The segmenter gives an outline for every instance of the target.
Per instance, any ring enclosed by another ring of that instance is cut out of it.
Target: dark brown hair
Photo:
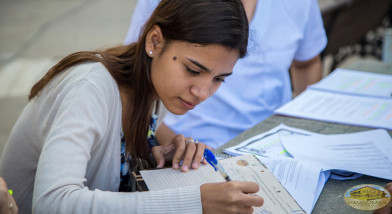
[[[248,34],[248,21],[244,9],[240,0],[162,0],[144,26],[140,34],[138,41],[129,45],[110,48],[102,51],[86,51],[74,53],[66,57],[49,70],[47,74],[32,87],[29,99],[30,100],[37,96],[53,77],[60,72],[72,66],[85,62],[100,62],[105,66],[119,85],[130,87],[134,92],[134,100],[131,101],[133,109],[127,126],[123,127],[126,143],[126,148],[134,158],[141,158],[151,163],[148,146],[146,140],[150,118],[150,113],[153,101],[152,95],[153,91],[150,75],[151,58],[145,53],[145,44],[147,34],[154,25],[159,25],[167,45],[172,41],[183,41],[202,45],[217,44],[234,49],[238,49],[241,58],[245,56],[247,50]]]

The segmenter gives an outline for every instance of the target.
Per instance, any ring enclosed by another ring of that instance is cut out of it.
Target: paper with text
[[[354,125],[379,128],[384,128],[392,130],[392,99],[384,99],[369,97],[354,96],[343,94],[332,93],[327,91],[323,91],[307,89],[307,90],[285,105],[275,111],[275,113],[285,115],[310,119]]]
[[[296,159],[284,157],[274,158],[259,157],[258,158],[275,176],[291,195],[298,203],[307,213],[311,213],[324,185],[328,178],[319,175],[323,172],[321,167],[307,162],[300,161]],[[319,185],[322,188],[318,188]]]
[[[282,137],[281,139],[284,146],[294,158],[304,161],[310,161],[319,165],[325,170],[333,169],[344,170],[381,178],[392,180],[392,140],[386,130],[379,129],[377,130],[373,130],[347,134],[316,136],[296,136]]]
[[[225,149],[224,152],[231,155],[237,155],[254,154],[259,158],[278,179],[303,209],[308,213],[312,211],[316,202],[320,195],[326,181],[328,180],[328,176],[319,176],[323,173],[329,174],[329,172],[321,172],[321,167],[310,162],[305,163],[289,157],[292,157],[283,146],[280,140],[281,136],[301,136],[320,135],[320,134],[281,124],[268,131],[250,138],[235,146]],[[303,187],[306,183],[306,188]],[[269,158],[262,158],[264,157],[271,157]]]
[[[319,134],[312,132],[287,126],[283,124],[281,124],[266,132],[262,133],[250,138],[235,146],[225,149],[224,152],[230,155],[234,155],[234,156],[238,155],[251,154],[260,156],[271,157],[291,157],[284,148],[281,143],[280,138],[282,136],[300,135],[302,136],[315,135]]]
[[[319,82],[315,84],[310,86],[310,88],[320,89],[330,91],[334,91],[351,94],[355,94],[364,96],[368,96],[386,98],[392,98],[392,75],[375,73],[344,69],[338,68]]]
[[[305,212],[290,195],[269,170],[256,158],[252,155],[244,155],[220,160],[221,164],[231,179],[237,181],[253,181],[260,185],[260,191],[255,194],[262,196],[264,199],[264,205],[261,207],[255,207],[254,213],[305,213]],[[214,177],[220,173],[214,171],[212,167],[208,165],[203,165],[197,170],[190,170],[189,172],[185,173],[170,168],[157,170],[145,170],[140,172],[149,189],[152,190],[158,190],[190,185],[201,185],[210,182],[224,182],[223,177]],[[183,181],[188,179],[191,181]],[[191,172],[192,174],[187,174]]]
[[[148,187],[149,190],[159,190],[196,185],[200,186],[205,183],[221,182],[225,182],[225,180],[220,173],[215,171],[214,168],[209,165],[201,165],[198,170],[190,170],[185,173],[179,170],[175,170],[171,168],[167,168],[154,170],[147,170],[139,171]]]

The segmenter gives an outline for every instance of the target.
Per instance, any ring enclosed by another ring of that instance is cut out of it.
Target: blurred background
[[[63,57],[75,51],[96,49],[122,43],[126,35],[136,0],[113,0],[109,1],[97,0],[0,0],[0,152],[1,152],[11,130],[27,101],[27,96],[32,85],[43,76],[50,67]],[[391,25],[391,10],[392,0],[318,0],[322,14],[329,42],[327,47],[322,54],[323,60],[324,76],[335,68],[347,63],[365,58],[377,61],[388,61],[383,54],[385,44],[384,40]],[[392,34],[390,32],[388,49],[392,52]]]

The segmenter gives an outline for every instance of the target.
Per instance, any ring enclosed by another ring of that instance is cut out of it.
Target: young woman
[[[249,22],[249,36],[247,57],[240,59],[236,64],[233,75],[214,95],[195,109],[184,115],[175,115],[168,113],[162,124],[157,130],[157,137],[161,145],[168,141],[177,133],[195,137],[200,141],[215,149],[227,142],[246,130],[254,126],[273,114],[276,109],[291,100],[293,94],[298,95],[309,85],[315,83],[321,79],[322,70],[321,61],[319,55],[326,45],[327,41],[319,5],[317,0],[278,1],[264,0],[242,0]],[[128,33],[125,40],[126,44],[136,41],[141,26],[152,12],[160,0],[138,0],[133,13]],[[172,129],[172,135],[166,136],[160,130],[167,132]]]
[[[183,160],[182,170],[187,172],[193,160],[195,170],[201,160],[205,145],[187,142],[188,138],[178,134],[167,146],[155,146],[154,129],[166,110],[174,114],[184,114],[211,96],[231,73],[236,61],[246,54],[248,34],[248,22],[240,0],[162,0],[146,23],[138,41],[127,46],[116,47],[103,51],[74,53],[66,57],[56,65],[32,88],[29,102],[14,127],[2,155],[0,172],[14,193],[14,197],[21,213],[219,213],[251,213],[254,206],[262,206],[263,198],[250,194],[258,191],[258,185],[252,182],[236,182],[214,183],[162,191],[140,192],[118,192],[132,189],[133,183],[128,171],[158,166],[162,167],[166,161],[172,160],[173,168],[179,168],[179,162]]]

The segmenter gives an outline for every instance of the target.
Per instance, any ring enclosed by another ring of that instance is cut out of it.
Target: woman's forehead
[[[235,64],[239,57],[239,50],[229,48],[225,46],[221,45],[214,44],[208,45],[203,45],[185,42],[177,42],[170,45],[168,52],[173,55],[186,62],[193,64],[199,64],[203,66],[209,70],[213,72],[223,73],[231,72]]]

